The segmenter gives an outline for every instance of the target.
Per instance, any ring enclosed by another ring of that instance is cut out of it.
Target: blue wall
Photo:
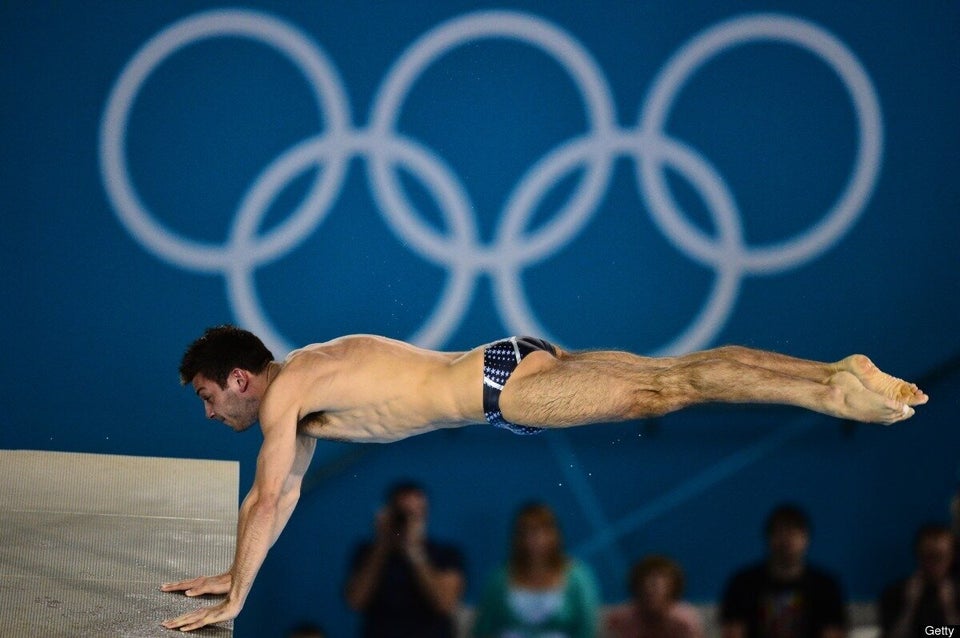
[[[319,620],[338,636],[355,626],[339,594],[350,546],[368,530],[383,487],[397,477],[413,476],[431,487],[434,531],[468,550],[470,601],[505,548],[508,518],[520,501],[543,497],[561,512],[569,547],[597,570],[606,600],[618,600],[629,561],[654,550],[675,555],[688,570],[690,598],[712,601],[731,569],[759,555],[761,521],[772,504],[788,498],[809,507],[816,524],[812,555],[839,573],[851,598],[867,599],[910,566],[908,539],[918,522],[942,518],[958,478],[957,375],[949,365],[960,352],[957,245],[960,196],[960,6],[955,2],[724,2],[250,2],[241,8],[205,2],[6,2],[0,5],[0,177],[3,376],[1,447],[242,460],[242,486],[249,486],[259,435],[237,436],[204,421],[197,399],[177,385],[176,368],[183,347],[207,325],[233,320],[263,334],[279,355],[296,345],[354,332],[380,333],[439,348],[464,349],[509,333],[535,332],[570,347],[615,347],[659,355],[733,342],[827,360],[860,350],[899,375],[930,380],[931,403],[911,422],[892,428],[854,427],[790,409],[701,408],[650,423],[622,423],[522,439],[481,427],[436,433],[389,446],[322,443],[301,505],[264,567],[237,627],[237,636],[276,636],[301,617]]]

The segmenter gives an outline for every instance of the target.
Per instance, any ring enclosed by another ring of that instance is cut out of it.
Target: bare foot
[[[927,403],[929,397],[914,384],[882,372],[867,356],[856,354],[847,357],[838,363],[837,368],[851,373],[861,382],[866,389],[911,406],[921,405]]]
[[[863,422],[878,423],[888,425],[908,418],[914,415],[914,409],[904,402],[884,396],[867,388],[853,373],[841,371],[833,375],[828,379],[827,384],[837,388],[841,391],[841,396],[837,411],[837,416]]]

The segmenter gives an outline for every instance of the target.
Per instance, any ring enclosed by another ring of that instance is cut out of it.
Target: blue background
[[[460,543],[468,558],[470,603],[505,550],[510,515],[524,500],[543,498],[561,513],[568,547],[596,570],[606,601],[620,600],[628,564],[648,552],[666,552],[683,562],[691,600],[714,601],[729,572],[762,552],[761,522],[772,505],[787,499],[807,506],[816,524],[811,556],[838,573],[851,599],[874,600],[883,584],[911,569],[911,533],[923,520],[943,520],[958,480],[958,262],[960,183],[960,6],[955,2],[444,2],[248,3],[243,6],[283,20],[323,49],[345,88],[352,131],[366,130],[377,91],[400,54],[432,28],[477,9],[510,7],[559,27],[588,51],[608,82],[617,126],[633,128],[654,79],[673,54],[705,28],[760,10],[801,18],[834,35],[856,57],[877,91],[884,145],[877,180],[855,223],[832,244],[801,263],[776,272],[744,274],[729,314],[713,325],[707,345],[738,343],[829,361],[859,350],[898,375],[923,381],[933,400],[912,421],[890,428],[855,426],[791,409],[703,407],[652,422],[597,426],[525,439],[482,427],[430,434],[389,446],[321,443],[299,507],[265,564],[236,627],[237,636],[277,636],[301,618],[322,622],[333,635],[349,635],[356,623],[340,593],[352,544],[369,533],[383,488],[398,477],[413,477],[430,487],[433,534]],[[149,39],[178,20],[222,5],[205,2],[8,2],[0,4],[0,287],[3,350],[0,447],[240,460],[242,492],[251,481],[259,434],[237,435],[203,420],[200,403],[176,382],[181,351],[206,325],[241,320],[221,274],[184,269],[153,254],[128,232],[106,190],[98,144],[109,97],[124,68]],[[277,50],[249,38],[204,39],[169,56],[145,81],[130,112],[125,148],[133,184],[158,222],[181,238],[221,245],[251,184],[283,151],[325,128],[302,75]],[[858,141],[856,114],[839,76],[809,51],[783,43],[753,42],[715,55],[684,84],[669,114],[665,132],[706,158],[736,201],[746,245],[768,245],[794,237],[818,221],[848,181]],[[402,104],[396,128],[445,163],[468,196],[482,243],[494,238],[507,197],[525,173],[558,144],[587,130],[583,105],[564,68],[542,51],[515,41],[488,38],[455,49],[425,69]],[[653,354],[676,337],[700,310],[714,283],[714,272],[670,243],[653,222],[629,157],[621,156],[590,220],[561,250],[519,271],[527,301],[546,332],[569,348],[615,347]],[[356,155],[325,219],[298,246],[253,273],[263,312],[292,346],[361,331],[408,339],[424,324],[444,286],[446,270],[391,233],[367,180],[367,165]],[[465,311],[436,347],[464,350],[511,332],[488,276],[479,275]],[[710,212],[688,178],[673,169],[666,178],[683,213],[708,237],[716,235]],[[258,235],[281,225],[309,188],[313,173],[305,171],[272,201]],[[408,170],[400,179],[425,223],[442,235],[447,221],[428,189]],[[578,183],[576,170],[556,183],[526,230],[541,228]],[[193,574],[156,574],[158,582]]]

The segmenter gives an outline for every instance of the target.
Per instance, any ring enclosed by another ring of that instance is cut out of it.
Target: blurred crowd
[[[766,543],[757,561],[731,573],[719,595],[711,632],[700,608],[684,600],[685,573],[680,559],[663,555],[644,555],[624,570],[625,598],[623,603],[602,606],[595,577],[589,565],[568,553],[557,514],[546,502],[527,503],[516,511],[501,565],[490,566],[474,610],[465,624],[461,613],[467,577],[463,550],[454,543],[440,541],[429,535],[429,496],[424,486],[406,480],[390,487],[375,518],[371,537],[356,545],[343,586],[346,602],[359,616],[361,638],[610,638],[706,638],[709,634],[729,638],[846,638],[852,633],[847,601],[840,581],[828,567],[813,564],[808,558],[813,526],[806,510],[787,502],[768,512],[762,532]],[[931,634],[929,629],[960,625],[960,591],[956,556],[960,534],[960,491],[951,503],[951,523],[930,522],[918,526],[913,540],[914,570],[885,586],[875,605],[877,621],[869,634],[881,638],[909,638]],[[298,638],[325,637],[319,626],[304,625],[289,635]]]

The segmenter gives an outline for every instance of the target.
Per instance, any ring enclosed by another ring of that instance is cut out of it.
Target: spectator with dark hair
[[[360,545],[355,551],[346,587],[346,597],[349,605],[363,616],[361,635],[365,638],[452,638],[455,634],[455,616],[465,588],[465,572],[462,554],[455,546],[435,541],[427,536],[428,499],[423,486],[410,482],[403,482],[392,487],[387,493],[386,504],[376,515],[374,540]]]
[[[767,555],[764,560],[735,574],[726,586],[722,599],[720,614],[723,638],[840,638],[846,635],[847,615],[842,589],[833,575],[806,562],[812,527],[807,514],[797,506],[787,504],[776,507],[768,517],[765,527]]]
[[[293,628],[286,638],[326,638],[326,634],[320,626],[312,623],[302,623]]]
[[[960,625],[960,601],[957,584],[950,573],[954,555],[954,539],[949,526],[938,524],[928,524],[920,527],[915,536],[914,549],[917,567],[913,574],[888,586],[881,595],[880,610],[881,636],[885,638],[905,638],[915,636],[926,626]]]
[[[684,574],[679,564],[665,556],[652,555],[641,560],[631,568],[627,586],[631,597],[630,602],[613,608],[606,614],[606,630],[612,638],[703,638],[705,634],[702,619],[694,606],[681,601],[684,585]]]
[[[592,573],[586,565],[571,558],[564,552],[562,535],[554,512],[546,505],[535,503],[521,508],[515,519],[511,537],[509,562],[490,578],[478,606],[473,635],[479,638],[595,638],[598,629],[599,607],[597,587]]]
[[[959,487],[951,499],[949,509],[950,509],[951,527],[953,533],[955,537],[960,538],[960,487]]]
[[[954,543],[954,559],[951,573],[955,580],[960,580],[960,561],[956,558],[960,553],[960,488],[958,488],[951,499],[949,509],[950,509],[951,527]]]

